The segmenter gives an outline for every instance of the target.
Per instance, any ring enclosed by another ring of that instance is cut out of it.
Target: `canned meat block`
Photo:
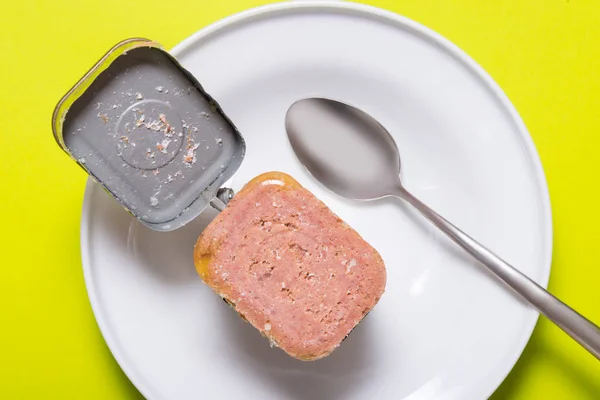
[[[325,357],[334,350],[377,303],[385,290],[386,272],[383,260],[377,251],[309,191],[288,175],[278,172],[269,172],[256,177],[241,190],[203,232],[195,246],[194,259],[197,270],[203,281],[228,302],[232,307],[274,344],[296,359],[308,361]]]

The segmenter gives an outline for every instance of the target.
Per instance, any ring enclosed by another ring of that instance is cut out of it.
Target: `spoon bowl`
[[[600,329],[594,324],[561,301],[518,270],[496,255],[416,198],[402,186],[400,179],[400,155],[395,142],[387,130],[371,116],[347,104],[324,98],[311,98],[298,101],[291,106],[286,114],[285,125],[290,143],[299,160],[315,178],[332,191],[343,197],[358,200],[372,200],[390,196],[401,198],[410,204],[425,217],[496,276],[502,282],[561,328],[597,358],[600,359]]]
[[[285,124],[290,143],[300,161],[314,177],[332,191],[344,197],[356,200],[372,200],[392,195],[400,184],[400,157],[395,141],[383,126],[362,111],[340,102],[321,98],[310,98],[295,102],[289,109],[286,115]]]

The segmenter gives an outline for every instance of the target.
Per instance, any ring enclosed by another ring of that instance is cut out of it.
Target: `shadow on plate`
[[[225,303],[219,307],[224,315],[222,319],[224,326],[220,330],[229,336],[228,342],[240,356],[240,363],[234,368],[243,368],[255,374],[258,381],[265,381],[278,392],[280,398],[296,400],[329,400],[344,399],[364,381],[369,378],[372,365],[372,349],[373,339],[368,320],[376,317],[373,313],[362,321],[339,347],[329,356],[321,360],[306,362],[294,359],[277,348],[271,348],[268,341],[250,324],[243,321],[234,310],[229,308]],[[217,302],[222,302],[216,295]]]
[[[399,211],[404,213],[414,226],[421,230],[427,235],[435,235],[438,237],[437,242],[444,250],[447,255],[454,258],[462,264],[471,266],[487,275],[492,275],[485,268],[481,268],[477,262],[465,251],[462,249],[424,217],[420,214],[406,202],[397,198],[388,197],[380,200],[377,200],[385,204],[390,204],[398,209]]]
[[[157,232],[143,226],[132,218],[127,240],[129,249],[145,268],[154,273],[160,279],[170,283],[185,284],[192,280],[198,279],[193,262],[193,248],[199,236],[204,229],[217,215],[217,211],[209,207],[205,210],[194,220],[183,227],[170,232]]]
[[[437,242],[444,251],[446,255],[455,259],[460,264],[472,270],[475,274],[484,276],[499,286],[504,284],[487,268],[482,265],[437,228],[429,221],[403,200],[395,198],[385,198],[378,201],[388,204],[392,204],[396,207],[402,210],[414,226],[421,230],[426,234],[432,234],[437,236]],[[529,303],[513,292],[509,288],[505,288],[507,293],[524,306],[531,307]]]
[[[171,232],[158,232],[144,226],[129,214],[115,201],[101,190],[101,201],[100,206],[105,208],[102,219],[94,219],[94,223],[102,224],[101,230],[110,233],[104,237],[111,241],[111,248],[127,247],[124,251],[132,258],[138,260],[132,266],[141,265],[155,276],[157,280],[170,284],[185,284],[193,280],[199,279],[195,270],[193,260],[193,249],[196,241],[202,231],[217,216],[217,211],[209,207],[205,210],[194,220],[183,227]],[[99,187],[94,189],[100,191]]]

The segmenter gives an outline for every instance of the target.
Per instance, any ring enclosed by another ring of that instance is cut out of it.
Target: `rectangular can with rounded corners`
[[[200,83],[157,43],[144,38],[134,38],[122,41],[105,54],[61,100],[54,110],[52,125],[55,138],[60,147],[127,210],[143,224],[155,230],[166,231],[177,229],[193,219],[210,204],[221,209],[231,195],[230,191],[217,197],[217,191],[238,169],[245,155],[245,143],[240,133],[213,98],[205,92]]]

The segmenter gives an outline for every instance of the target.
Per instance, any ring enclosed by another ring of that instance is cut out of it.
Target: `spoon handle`
[[[404,188],[400,186],[394,193],[395,196],[401,198],[409,203],[460,246],[486,267],[504,283],[562,329],[593,355],[600,360],[600,328],[568,306],[532,280],[496,255],[434,211],[415,197]]]

